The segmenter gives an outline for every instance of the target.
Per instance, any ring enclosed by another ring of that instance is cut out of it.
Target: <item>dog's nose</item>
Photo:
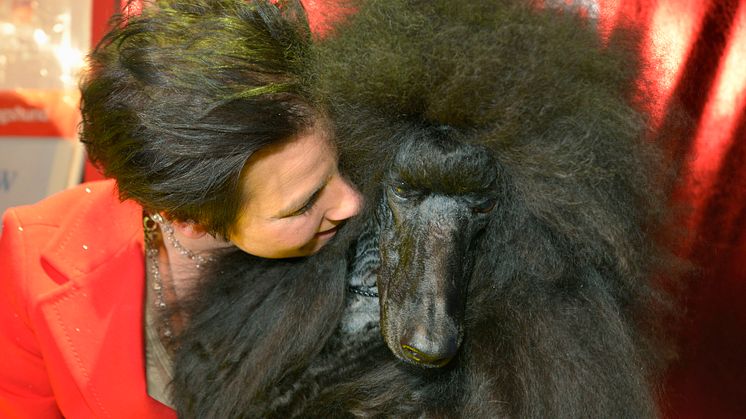
[[[401,343],[401,348],[405,357],[419,365],[426,367],[432,367],[439,368],[444,366],[450,362],[455,356],[458,350],[456,339],[445,339],[439,344],[424,338],[417,339],[403,339]]]

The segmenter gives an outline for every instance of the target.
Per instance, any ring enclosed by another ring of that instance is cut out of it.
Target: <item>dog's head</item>
[[[463,322],[469,279],[472,273],[474,248],[499,203],[499,174],[494,160],[486,149],[460,142],[452,130],[445,128],[431,128],[407,133],[386,177],[378,211],[381,234],[379,240],[381,263],[378,279],[381,311],[381,330],[387,345],[396,356],[406,362],[427,367],[443,367],[456,355],[463,338]]]

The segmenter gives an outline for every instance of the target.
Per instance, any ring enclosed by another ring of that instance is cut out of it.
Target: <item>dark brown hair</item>
[[[158,0],[147,3],[139,15],[113,17],[111,30],[89,55],[89,68],[82,81],[82,138],[91,159],[106,175],[117,180],[121,199],[133,198],[149,210],[164,211],[173,219],[197,221],[214,234],[226,236],[235,222],[242,203],[240,174],[246,160],[259,148],[287,139],[313,125],[314,111],[301,86],[301,73],[310,37],[304,10],[298,1],[281,2],[277,5],[263,0]]]

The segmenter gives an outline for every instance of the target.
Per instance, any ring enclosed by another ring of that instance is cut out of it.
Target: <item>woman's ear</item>
[[[186,238],[195,239],[201,238],[207,234],[206,229],[201,225],[193,221],[173,221],[172,224],[173,228]]]

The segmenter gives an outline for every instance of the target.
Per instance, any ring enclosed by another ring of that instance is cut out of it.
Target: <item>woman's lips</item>
[[[342,224],[338,224],[338,225],[332,228],[322,232],[316,233],[316,237],[320,239],[325,239],[333,237],[339,229],[341,225]]]

